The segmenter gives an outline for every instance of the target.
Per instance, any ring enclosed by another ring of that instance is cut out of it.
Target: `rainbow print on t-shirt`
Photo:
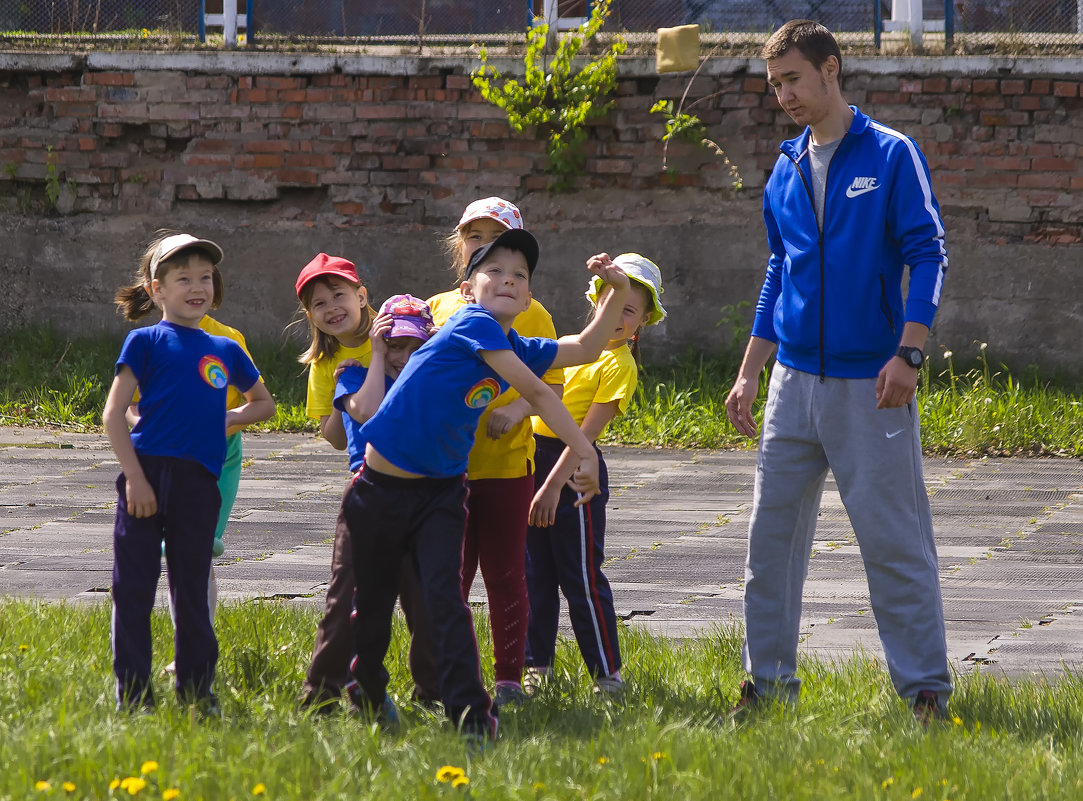
[[[226,387],[228,383],[228,372],[223,362],[215,356],[207,355],[200,360],[199,367],[200,375],[207,384],[217,389],[222,389]]]
[[[476,384],[468,391],[464,399],[468,407],[476,409],[484,408],[499,396],[500,392],[500,388],[498,382],[491,377],[487,377]]]

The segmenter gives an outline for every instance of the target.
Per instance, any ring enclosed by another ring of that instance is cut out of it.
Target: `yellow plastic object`
[[[657,32],[656,69],[658,73],[696,70],[699,60],[699,25],[693,24],[669,28],[659,28]]]

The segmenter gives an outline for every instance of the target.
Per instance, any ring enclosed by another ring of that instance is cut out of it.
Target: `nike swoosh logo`
[[[875,190],[879,188],[879,185],[874,185],[856,189],[852,187],[848,187],[845,193],[848,198],[853,198],[858,196]]]
[[[903,433],[907,429],[901,429],[891,433],[886,433],[886,438],[889,439],[893,438]]]

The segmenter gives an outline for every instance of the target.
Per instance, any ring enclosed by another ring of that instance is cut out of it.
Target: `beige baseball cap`
[[[165,237],[159,244],[149,263],[150,278],[156,278],[157,270],[160,264],[183,250],[192,248],[199,249],[205,252],[215,266],[222,260],[224,254],[222,248],[212,241],[198,238],[186,233],[182,233]]]

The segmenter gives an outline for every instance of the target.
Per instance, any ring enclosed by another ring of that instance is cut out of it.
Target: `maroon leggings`
[[[487,593],[494,654],[495,680],[520,682],[524,665],[529,609],[525,576],[525,548],[528,512],[534,492],[534,476],[528,475],[520,478],[504,479],[478,479],[469,481],[468,519],[463,548],[462,584],[463,598],[467,599],[479,565]]]

